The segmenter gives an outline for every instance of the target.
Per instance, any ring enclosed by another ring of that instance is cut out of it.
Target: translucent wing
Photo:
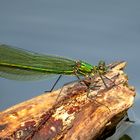
[[[40,54],[32,52],[17,48],[14,48],[10,46],[1,44],[3,45],[0,45],[0,77],[9,78],[7,79],[24,80],[36,80],[40,79],[45,78],[49,75],[56,74],[62,74],[69,75],[73,74],[73,70],[75,66],[75,61],[65,58],[57,56],[46,55],[44,54]]]

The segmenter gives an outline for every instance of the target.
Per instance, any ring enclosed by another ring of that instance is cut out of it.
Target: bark
[[[135,94],[134,88],[128,85],[128,78],[123,70],[127,62],[117,62],[109,65],[110,71],[105,75],[110,79],[104,78],[104,80],[107,86],[107,88],[101,79],[101,78],[97,76],[93,79],[94,78],[87,78],[80,82],[73,83],[65,86],[61,89],[59,89],[50,93],[45,93],[39,96],[32,99],[16,105],[0,113],[0,139],[29,140],[52,140],[50,139],[59,140],[91,140],[104,139],[109,136],[113,134],[115,130],[117,125],[124,117],[127,113],[127,110],[133,105]],[[59,94],[61,95],[56,102],[56,100]]]

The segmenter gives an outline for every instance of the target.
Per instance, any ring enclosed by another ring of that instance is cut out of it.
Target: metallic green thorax
[[[83,61],[76,61],[69,59],[57,56],[56,56],[41,54],[36,53],[17,48],[14,48],[7,45],[0,45],[0,77],[9,78],[7,79],[24,80],[35,80],[43,78],[45,78],[50,75],[53,74],[75,75],[84,75],[82,76],[93,74],[100,72],[103,72],[103,69],[100,69],[100,65],[96,66],[93,66]]]
[[[76,65],[77,67],[77,73],[82,75],[86,75],[92,73],[93,67],[93,66],[83,61],[77,61]]]

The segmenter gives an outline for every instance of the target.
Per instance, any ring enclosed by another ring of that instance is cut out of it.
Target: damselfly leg
[[[59,76],[53,85],[50,90],[44,92],[52,92],[59,81],[62,77],[62,75],[59,75]]]

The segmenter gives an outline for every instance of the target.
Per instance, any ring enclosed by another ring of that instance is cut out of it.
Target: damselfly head
[[[97,67],[99,74],[104,74],[108,71],[108,67],[106,66],[105,62],[101,60],[101,62],[100,60]]]

